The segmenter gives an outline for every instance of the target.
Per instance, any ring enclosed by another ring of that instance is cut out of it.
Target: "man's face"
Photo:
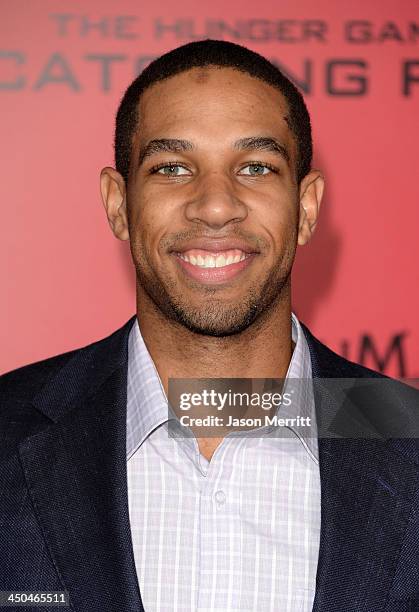
[[[299,215],[299,194],[295,176],[297,146],[285,118],[289,112],[280,91],[261,81],[229,68],[196,68],[156,84],[143,94],[139,107],[139,127],[133,146],[127,196],[130,244],[137,275],[139,298],[148,296],[163,314],[197,333],[222,336],[240,332],[277,304],[287,287],[297,242]]]

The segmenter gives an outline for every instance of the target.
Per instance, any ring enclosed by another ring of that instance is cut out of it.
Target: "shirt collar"
[[[128,347],[127,408],[127,460],[131,457],[155,428],[168,421],[168,410],[167,399],[159,375],[142,337],[137,317],[129,334]],[[281,416],[288,417],[294,417],[298,416],[311,418],[311,427],[291,427],[306,449],[318,463],[318,449],[314,398],[311,381],[312,377],[311,362],[308,345],[297,317],[292,312],[292,339],[295,345],[286,376],[287,382],[293,390],[293,400],[286,411],[281,409]],[[293,383],[291,379],[299,379]]]

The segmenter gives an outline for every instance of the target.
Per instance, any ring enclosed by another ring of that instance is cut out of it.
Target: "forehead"
[[[139,125],[137,138],[141,140],[158,137],[187,137],[198,133],[202,136],[209,134],[227,137],[230,132],[237,136],[276,132],[276,136],[292,140],[287,122],[288,106],[285,99],[279,90],[261,80],[232,68],[210,67],[194,68],[154,84],[142,94],[139,105]]]

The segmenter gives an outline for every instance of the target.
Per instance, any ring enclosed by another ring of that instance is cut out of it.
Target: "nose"
[[[218,172],[213,172],[199,178],[194,187],[194,193],[191,199],[187,203],[185,207],[185,216],[189,221],[206,225],[215,229],[219,229],[228,224],[236,223],[244,220],[248,214],[248,209],[246,205],[238,196],[237,190],[230,177],[224,175]]]

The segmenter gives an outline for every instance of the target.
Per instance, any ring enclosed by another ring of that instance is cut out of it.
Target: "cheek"
[[[130,203],[130,213],[129,217],[131,229],[137,237],[141,237],[142,241],[150,242],[158,231],[163,219],[165,218],[164,205],[162,201],[150,196],[144,190],[141,192],[137,191],[131,194]]]
[[[146,185],[140,187],[138,178],[129,192],[129,218],[131,247],[136,262],[148,267],[155,267],[159,265],[159,260],[162,256],[160,245],[162,238],[175,227],[174,211],[176,207],[173,202],[169,201],[166,194],[156,193],[156,186],[150,187]]]
[[[241,194],[243,200],[247,202],[250,208],[256,212],[260,211],[272,218],[277,219],[295,215],[296,203],[298,200],[298,190],[292,185],[289,174],[281,174],[266,180],[263,184],[259,184],[252,186],[244,186],[246,187]]]
[[[145,223],[149,226],[157,227],[162,224],[162,220],[166,221],[175,214],[175,212],[179,207],[179,197],[169,191],[168,186],[152,185],[145,185],[137,197],[137,205],[138,215],[143,223]]]
[[[145,269],[163,270],[165,268],[164,259],[164,249],[162,245],[162,241],[167,234],[170,227],[170,222],[162,211],[155,208],[145,206],[135,217],[135,223],[131,237],[132,247],[136,261]]]
[[[262,202],[259,200],[252,208],[252,216],[255,224],[264,229],[269,236],[276,250],[282,249],[287,242],[296,240],[298,224],[298,203],[296,195],[278,191]]]

